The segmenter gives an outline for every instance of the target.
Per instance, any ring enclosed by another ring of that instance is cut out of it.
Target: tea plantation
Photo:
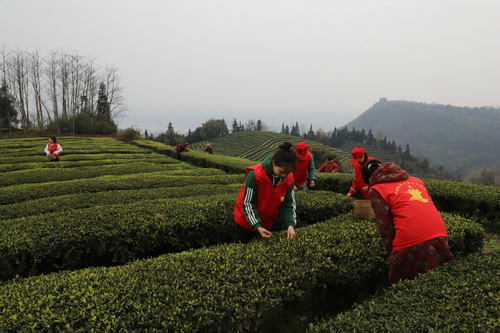
[[[142,139],[128,144],[109,138],[59,138],[63,151],[60,162],[49,162],[42,151],[48,140],[40,138],[0,140],[0,266],[0,332],[306,332],[498,332],[500,328],[500,287],[498,254],[483,254],[483,226],[477,222],[499,224],[500,193],[497,189],[458,183],[424,180],[447,225],[450,247],[457,260],[413,281],[401,283],[385,293],[381,287],[387,276],[388,260],[374,222],[354,219],[351,199],[344,198],[353,176],[349,174],[318,174],[316,190],[296,193],[298,226],[296,239],[289,241],[278,220],[270,239],[258,239],[246,245],[237,243],[233,209],[247,167],[256,164],[264,156],[258,152],[243,156],[235,151],[234,156],[209,155],[195,150],[182,154],[179,162],[173,147]],[[346,299],[359,302],[341,312],[335,306]],[[267,138],[269,147],[280,143]]]

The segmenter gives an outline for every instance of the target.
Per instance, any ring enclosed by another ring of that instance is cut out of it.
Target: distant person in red
[[[354,166],[355,174],[353,182],[351,187],[349,191],[346,196],[346,198],[349,198],[356,193],[360,191],[364,199],[369,200],[368,185],[364,183],[361,172],[362,167],[371,159],[365,152],[363,147],[356,147],[351,151],[352,157],[350,164]]]
[[[328,156],[326,157],[326,161],[318,170],[318,172],[331,173],[338,173],[340,170],[337,164],[334,160],[332,160],[330,156]]]
[[[51,136],[47,145],[45,148],[45,152],[51,162],[54,162],[59,161],[60,157],[60,153],[63,151],[61,146],[58,144],[55,136]]]
[[[177,155],[177,159],[181,160],[180,159],[180,153],[185,152],[191,151],[186,147],[190,144],[186,142],[186,143],[179,145],[177,145],[176,150]]]
[[[389,282],[393,284],[403,280],[409,280],[455,258],[449,249],[447,239],[447,231],[443,219],[433,203],[422,180],[411,176],[396,164],[391,162],[385,163],[371,159],[362,169],[362,175],[364,182],[370,184],[369,195],[376,217],[377,226],[386,250],[389,255]]]
[[[213,154],[213,149],[210,144],[211,143],[207,143],[207,145],[204,151],[204,152],[209,154]]]
[[[295,169],[293,173],[295,184],[294,190],[307,190],[307,181],[310,187],[315,187],[315,170],[314,161],[312,155],[308,150],[307,144],[304,142],[300,142],[296,147],[294,151],[297,153],[297,160]]]

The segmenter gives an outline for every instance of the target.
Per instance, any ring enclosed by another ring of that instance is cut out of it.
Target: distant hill
[[[431,104],[403,101],[389,101],[383,98],[357,118],[346,125],[349,130],[363,128],[367,131],[371,128],[374,135],[380,130],[384,132],[388,140],[393,140],[404,148],[406,144],[410,144],[411,154],[428,158],[432,164],[438,164],[453,172],[459,164],[470,160],[467,172],[495,165],[500,166],[500,108],[483,107],[479,108],[459,107],[448,105]]]

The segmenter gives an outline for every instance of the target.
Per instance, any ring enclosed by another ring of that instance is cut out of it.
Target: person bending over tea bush
[[[247,243],[259,234],[265,238],[270,238],[272,234],[270,230],[278,214],[278,209],[281,209],[285,224],[288,226],[287,240],[295,238],[295,231],[296,221],[295,216],[296,204],[294,190],[294,180],[292,171],[294,170],[297,160],[297,155],[293,150],[291,142],[285,142],[278,147],[276,153],[266,158],[259,164],[248,168],[246,174],[245,182],[241,189],[235,205],[234,216],[237,226],[239,240],[243,243]]]
[[[369,160],[362,170],[362,176],[365,183],[369,185],[369,195],[376,217],[378,229],[389,257],[389,283],[394,284],[402,280],[411,280],[417,276],[454,259],[453,255],[448,246],[447,230],[441,216],[430,197],[422,180],[411,176],[396,164],[391,162],[383,163],[376,160]]]

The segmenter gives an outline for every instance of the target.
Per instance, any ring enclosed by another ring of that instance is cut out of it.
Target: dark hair
[[[325,158],[329,161],[331,161],[332,160],[330,156],[328,156]]]
[[[273,161],[275,166],[280,167],[290,167],[295,168],[297,160],[297,154],[293,149],[292,142],[285,142],[279,146],[276,151],[273,157]]]
[[[51,136],[48,138],[52,139],[53,143],[57,143],[56,137],[55,136]]]
[[[363,180],[368,186],[370,183],[370,179],[372,175],[382,162],[377,158],[372,158],[365,164],[361,170]]]

